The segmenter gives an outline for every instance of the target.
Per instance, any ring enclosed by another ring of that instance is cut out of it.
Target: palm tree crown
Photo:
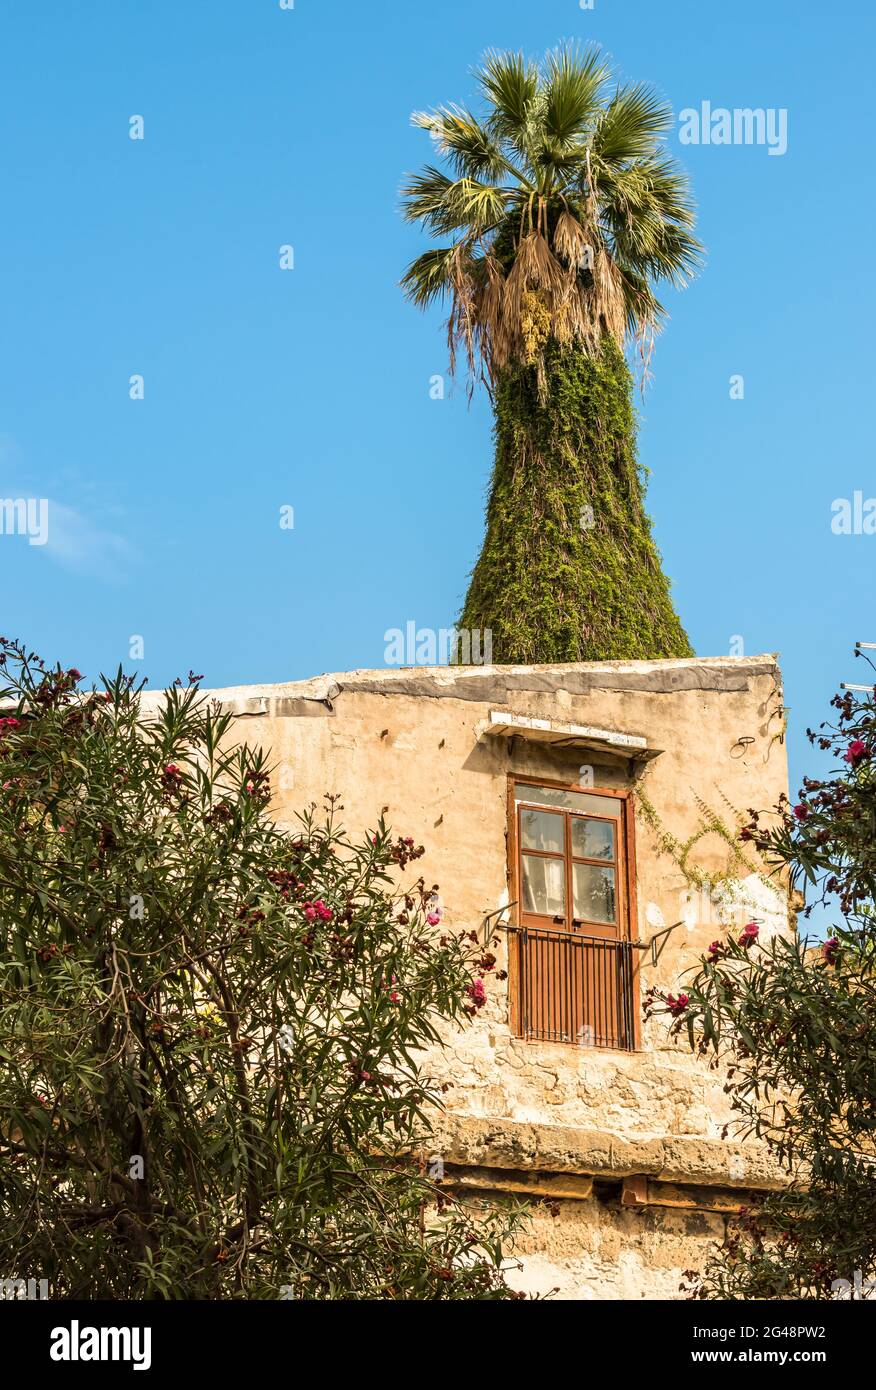
[[[598,48],[562,48],[548,54],[540,66],[517,54],[488,53],[476,76],[488,109],[483,119],[456,105],[413,115],[414,123],[430,132],[450,172],[429,165],[408,180],[402,191],[405,218],[420,223],[447,243],[424,253],[409,266],[402,283],[407,295],[420,306],[449,297],[448,333],[452,366],[459,347],[491,384],[505,364],[516,361],[541,366],[543,348],[550,338],[594,352],[606,334],[622,346],[629,337],[649,343],[664,314],[654,290],[661,280],[681,287],[698,264],[701,248],[693,235],[694,215],[687,176],[665,152],[663,140],[672,123],[672,110],[648,85],[620,85]]]

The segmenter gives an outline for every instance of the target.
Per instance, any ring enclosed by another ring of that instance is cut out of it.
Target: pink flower
[[[821,948],[821,955],[826,964],[830,965],[834,965],[840,948],[840,942],[835,938],[831,938],[824,942]]]
[[[165,775],[173,777],[179,774],[179,769],[177,765],[170,763],[164,768]]]
[[[708,949],[710,959],[715,960],[724,954],[725,949],[723,941],[715,940],[710,945]]]
[[[800,803],[793,808],[793,814],[799,821],[803,821],[807,819],[809,815],[809,807],[804,803]]]
[[[430,926],[434,926],[438,925],[441,919],[441,915],[440,912],[434,911],[428,914],[427,918],[427,922]]]
[[[758,938],[760,927],[755,923],[751,922],[745,926],[739,939],[739,945],[746,946],[753,944]]]
[[[315,920],[317,914],[316,909],[312,904],[305,905],[304,914],[307,920],[311,921]]]
[[[847,751],[844,755],[844,760],[853,768],[857,767],[862,760],[866,757],[868,752],[867,747],[863,741],[859,739],[855,739],[850,744]]]
[[[486,1002],[486,993],[483,979],[477,978],[467,987],[466,992],[474,1005],[479,1008]]]
[[[670,993],[667,997],[666,1001],[668,1010],[673,1017],[679,1017],[685,1012],[689,1004],[689,996],[682,992],[676,997]]]
[[[74,681],[78,681],[82,679],[82,674],[77,668],[73,667],[74,668],[70,668],[67,674]]]
[[[332,919],[333,913],[322,900],[315,900],[312,906],[315,913],[323,921],[328,921]]]
[[[21,721],[13,717],[6,717],[0,721],[0,726],[3,726],[7,728],[17,728],[21,727]]]

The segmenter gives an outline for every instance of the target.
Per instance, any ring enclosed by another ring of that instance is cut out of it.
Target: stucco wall
[[[242,734],[270,748],[275,762],[274,810],[282,822],[329,791],[342,795],[345,825],[362,832],[384,812],[395,831],[427,846],[416,872],[439,885],[446,927],[479,927],[487,914],[508,903],[506,830],[508,774],[578,783],[582,765],[592,765],[595,786],[642,791],[661,822],[656,831],[638,804],[635,816],[638,934],[641,941],[683,917],[686,923],[669,934],[656,968],[643,963],[640,982],[671,987],[724,928],[720,904],[692,889],[674,856],[658,843],[661,829],[683,844],[702,826],[703,802],[733,823],[728,806],[770,808],[787,788],[780,675],[773,656],[522,668],[437,668],[349,673],[281,686],[237,688],[213,693],[244,716]],[[722,1142],[721,1129],[729,1117],[722,1078],[669,1039],[664,1021],[654,1019],[643,1028],[641,1052],[629,1053],[515,1039],[509,1027],[507,984],[487,977],[488,1003],[469,1030],[451,1036],[429,1064],[440,1079],[451,1083],[440,1127],[442,1154],[448,1165],[486,1163],[499,1170],[575,1171],[613,1182],[628,1173],[649,1173],[654,1180],[743,1189],[778,1181],[768,1162],[752,1146]],[[540,1218],[528,1248],[526,1280],[560,1286],[568,1296],[669,1296],[677,1290],[679,1270],[694,1265],[722,1227],[721,1216],[668,1211],[656,1205],[630,1212],[611,1193],[561,1204],[561,1215]],[[497,737],[486,732],[491,710],[643,736],[653,757],[644,764],[606,750]],[[737,921],[757,915],[764,934],[788,929],[787,904],[755,875],[740,869],[724,896]],[[715,875],[728,867],[728,844],[710,833],[691,850],[690,864]],[[499,968],[506,967],[505,937],[500,935]]]

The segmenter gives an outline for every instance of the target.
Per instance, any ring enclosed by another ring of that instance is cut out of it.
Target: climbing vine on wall
[[[713,894],[721,885],[754,874],[762,883],[780,898],[783,892],[741,847],[739,832],[747,822],[747,817],[734,806],[718,787],[718,794],[732,820],[732,824],[695,792],[690,792],[701,816],[696,828],[683,842],[667,828],[644,790],[639,787],[635,793],[636,802],[645,821],[654,832],[660,851],[672,857],[688,884]],[[726,846],[725,867],[717,872],[711,873],[690,862],[692,852],[709,835],[717,836]]]

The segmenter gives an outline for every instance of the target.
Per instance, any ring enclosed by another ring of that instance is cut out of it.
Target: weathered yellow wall
[[[594,765],[596,786],[643,789],[666,831],[684,843],[703,823],[697,797],[733,822],[724,798],[737,808],[771,808],[787,787],[780,676],[773,656],[518,668],[433,668],[349,673],[280,686],[238,688],[214,693],[244,716],[242,735],[271,749],[277,768],[274,804],[278,819],[291,822],[303,806],[331,791],[342,795],[345,825],[362,832],[384,811],[395,831],[427,846],[415,873],[439,884],[446,927],[474,927],[508,900],[506,834],[508,773],[578,782],[581,764]],[[758,1149],[720,1139],[728,1113],[722,1078],[668,1039],[665,1020],[645,1025],[641,1052],[627,1053],[514,1039],[509,1032],[506,985],[487,977],[488,1003],[469,1030],[448,1037],[446,1049],[431,1060],[431,1070],[450,1085],[438,1140],[444,1162],[513,1170],[598,1174],[600,1183],[618,1183],[626,1174],[649,1174],[653,1180],[742,1189],[773,1185],[779,1179]],[[617,1192],[562,1204],[555,1218],[542,1212],[529,1240],[524,1287],[559,1288],[569,1297],[673,1296],[683,1268],[694,1267],[724,1225],[719,1215],[619,1206]],[[690,894],[690,883],[638,808],[636,815],[638,927],[640,940],[685,916],[687,922],[670,935],[656,969],[643,965],[642,983],[676,988],[680,976],[726,928],[709,898]],[[483,735],[491,710],[642,735],[660,754],[643,769],[612,754]],[[764,934],[788,929],[785,899],[743,870],[730,888],[739,922],[758,917]],[[691,851],[691,864],[714,875],[728,868],[728,845],[711,834]],[[498,968],[506,965],[503,935]]]
[[[656,1207],[626,1208],[595,1201],[561,1201],[555,1214],[541,1205],[532,1208],[532,1225],[517,1249],[523,1266],[508,1282],[528,1293],[549,1294],[566,1299],[678,1299],[683,1272],[697,1265],[703,1249],[723,1239],[724,1221],[716,1216],[692,1211],[670,1211]]]

